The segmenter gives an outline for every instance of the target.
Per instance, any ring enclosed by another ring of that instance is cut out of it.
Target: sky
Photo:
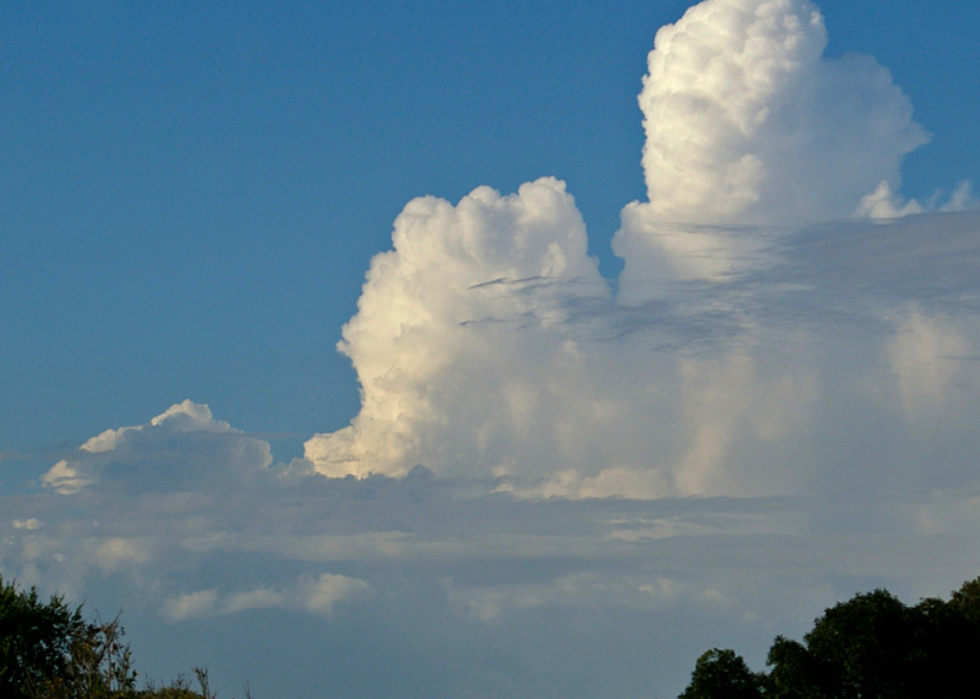
[[[64,594],[108,618],[120,610],[142,674],[162,680],[206,662],[222,695],[309,697],[675,697],[702,651],[733,646],[758,670],[776,633],[798,637],[828,604],[883,585],[908,601],[945,594],[980,573],[976,415],[980,406],[980,209],[978,8],[974,2],[862,4],[797,0],[710,0],[694,3],[459,3],[61,3],[6,3],[0,10],[0,509],[0,575]]]

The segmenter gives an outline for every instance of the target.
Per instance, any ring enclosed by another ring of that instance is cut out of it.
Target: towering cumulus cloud
[[[362,387],[362,410],[350,426],[336,433],[316,436],[306,443],[306,455],[320,472],[332,476],[377,474],[402,475],[419,462],[442,471],[499,465],[506,459],[499,441],[507,435],[539,433],[554,415],[547,408],[563,401],[562,368],[577,361],[575,350],[553,328],[563,323],[562,310],[548,299],[568,295],[582,298],[608,295],[594,260],[588,257],[585,227],[573,201],[562,182],[547,178],[523,185],[517,194],[503,197],[487,186],[476,189],[455,206],[431,196],[411,201],[394,223],[394,250],[374,257],[355,316],[345,327],[339,349],[351,358]]]
[[[574,198],[561,180],[546,176],[507,194],[479,186],[456,203],[427,195],[410,201],[393,223],[392,248],[372,258],[357,307],[337,346],[357,370],[362,405],[347,427],[307,439],[303,458],[280,464],[266,438],[237,429],[203,403],[184,401],[45,458],[41,492],[16,483],[31,465],[0,451],[0,536],[0,575],[112,614],[123,604],[157,677],[200,662],[203,646],[223,696],[253,678],[256,696],[610,698],[679,695],[699,654],[721,639],[759,659],[773,633],[800,636],[820,610],[861,590],[885,586],[909,600],[946,593],[980,571],[980,429],[980,211],[956,211],[972,198],[964,183],[944,207],[902,198],[901,158],[927,138],[889,72],[869,57],[825,58],[826,30],[817,8],[806,0],[706,0],[657,33],[639,100],[646,137],[642,158],[648,197],[625,205],[613,246],[626,262],[617,284],[601,278]]]
[[[753,494],[791,492],[805,483],[821,430],[833,433],[835,416],[847,410],[870,411],[866,396],[834,382],[832,358],[850,351],[875,381],[882,424],[894,421],[897,395],[909,420],[923,395],[940,402],[941,392],[963,378],[959,357],[972,351],[968,332],[928,316],[927,301],[910,316],[908,303],[891,298],[856,304],[841,294],[850,287],[826,260],[851,245],[851,279],[871,279],[875,267],[861,268],[874,225],[838,239],[837,248],[801,244],[801,227],[830,220],[872,218],[916,211],[899,194],[901,157],[928,139],[889,73],[868,56],[823,59],[827,35],[819,10],[807,0],[707,0],[658,32],[639,100],[647,138],[642,157],[650,201],[626,205],[613,247],[626,261],[617,296],[612,297],[587,252],[585,226],[562,182],[545,177],[506,197],[482,186],[455,205],[430,196],[412,201],[394,223],[394,249],[373,259],[356,316],[345,326],[340,350],[352,360],[362,387],[362,409],[348,428],[308,440],[304,456],[316,471],[329,476],[403,475],[420,463],[439,473],[496,478],[500,488],[535,495],[652,497],[676,494]],[[839,321],[841,307],[882,333],[858,341],[822,331]],[[834,283],[820,269],[839,275]]]
[[[748,243],[679,228],[676,224],[775,226],[797,225],[845,218],[857,212],[863,198],[880,189],[889,197],[900,187],[900,163],[903,156],[929,139],[912,117],[911,103],[872,57],[853,55],[830,61],[821,57],[827,42],[825,26],[817,7],[806,0],[709,0],[689,9],[681,20],[658,31],[639,99],[646,136],[643,160],[649,203],[633,203],[623,210],[623,226],[613,246],[627,261],[624,283],[649,276],[650,270],[664,271],[664,253],[677,273],[700,276],[723,273]]]

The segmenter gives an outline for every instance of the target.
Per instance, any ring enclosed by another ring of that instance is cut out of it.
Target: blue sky
[[[666,696],[679,691],[699,649],[742,643],[756,665],[773,634],[796,632],[837,597],[883,583],[906,595],[944,594],[978,572],[967,542],[977,526],[971,416],[979,404],[975,200],[960,184],[980,181],[979,9],[971,2],[859,4],[825,0],[826,52],[751,109],[779,114],[742,142],[715,122],[684,133],[697,115],[672,101],[678,93],[737,113],[741,97],[670,67],[646,133],[637,100],[657,28],[679,20],[691,3],[504,3],[471,7],[454,3],[207,3],[5,3],[0,12],[0,488],[6,513],[0,573],[68,592],[109,613],[122,605],[139,659],[145,646],[158,676],[208,661],[228,696],[248,677],[258,697],[289,677],[284,696],[311,696],[326,670],[339,679],[334,696]],[[716,133],[699,154],[679,152],[658,167],[681,167],[678,192],[648,191],[641,156],[646,138],[668,149]],[[767,173],[727,200],[714,190],[693,205],[690,196],[730,165],[730,153],[761,158]],[[806,3],[738,0],[732,6],[807,17]],[[700,57],[715,46],[724,68],[726,40],[692,31]],[[882,224],[868,220],[911,203],[918,214]],[[286,639],[267,648],[256,624]],[[819,53],[820,33],[811,26],[800,34]],[[881,180],[891,189],[861,208]],[[721,556],[718,536],[734,531]]]
[[[455,201],[482,183],[510,193],[522,182],[550,174],[565,180],[588,225],[590,246],[608,277],[619,271],[609,246],[623,204],[645,196],[638,157],[643,135],[635,99],[656,28],[681,16],[685,2],[621,3],[613,13],[596,3],[513,3],[475,8],[455,3],[294,3],[288,11],[253,3],[207,4],[67,3],[42,9],[24,2],[3,8],[2,204],[5,379],[0,424],[5,447],[25,451],[82,440],[109,425],[125,424],[189,396],[211,404],[244,430],[303,434],[338,427],[356,410],[356,384],[346,362],[331,351],[341,326],[352,314],[369,258],[390,245],[391,222],[409,199],[429,193]],[[905,159],[905,192],[921,199],[977,176],[978,135],[967,115],[978,112],[976,9],[971,3],[951,3],[940,12],[908,1],[884,5],[824,2],[832,54],[856,50],[876,56],[912,100],[917,118],[935,138]]]

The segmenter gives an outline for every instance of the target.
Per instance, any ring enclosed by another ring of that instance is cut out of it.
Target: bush
[[[91,628],[83,619],[80,606],[72,611],[62,597],[54,596],[46,603],[40,601],[36,586],[24,593],[13,583],[7,583],[0,577],[0,695],[14,699],[26,699],[45,683],[69,676],[72,649],[77,642],[90,636]]]
[[[117,617],[110,622],[88,622],[83,618],[81,605],[72,609],[61,596],[52,596],[48,602],[41,602],[35,586],[24,592],[14,582],[5,582],[0,576],[0,697],[12,699],[216,699],[210,689],[207,670],[199,667],[194,670],[201,692],[192,691],[186,678],[181,677],[168,685],[157,687],[150,683],[142,689],[137,689],[137,673],[133,667],[130,646],[122,641],[125,632]]]

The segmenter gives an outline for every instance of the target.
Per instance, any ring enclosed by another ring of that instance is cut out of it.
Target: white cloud
[[[285,596],[282,592],[268,588],[261,587],[246,591],[234,593],[223,600],[222,612],[231,614],[249,610],[271,608],[282,608],[285,604]]]
[[[353,600],[370,592],[370,586],[366,581],[337,574],[324,573],[315,578],[306,574],[285,588],[258,587],[222,595],[218,589],[206,589],[180,595],[166,600],[162,611],[165,618],[172,622],[234,614],[263,609],[299,610],[321,615],[329,616],[337,604],[346,600]]]
[[[640,98],[647,138],[642,158],[650,202],[628,204],[613,246],[627,262],[614,299],[587,254],[585,226],[563,183],[546,177],[507,197],[481,186],[454,206],[432,196],[412,201],[394,223],[393,249],[374,258],[356,314],[345,327],[340,350],[350,357],[362,386],[362,408],[349,427],[308,440],[305,455],[315,470],[329,476],[404,475],[418,463],[440,474],[499,478],[498,489],[525,495],[579,497],[787,493],[804,487],[811,462],[794,457],[812,441],[826,395],[849,401],[813,363],[827,341],[837,310],[834,290],[792,296],[812,312],[805,324],[786,324],[770,316],[776,308],[797,312],[774,290],[827,283],[790,266],[822,261],[798,259],[796,227],[857,215],[891,219],[923,208],[898,194],[901,158],[928,139],[888,71],[868,56],[825,59],[826,31],[818,8],[805,0],[706,0],[658,32]],[[868,311],[872,322],[889,324],[898,301]]]
[[[888,220],[929,211],[951,212],[966,211],[976,207],[977,203],[972,194],[972,184],[968,181],[960,182],[945,202],[941,203],[941,193],[937,191],[924,206],[914,199],[907,200],[899,193],[893,191],[888,181],[882,181],[875,191],[862,198],[855,215],[876,220]]]
[[[893,437],[898,402],[906,415],[938,412],[958,429],[979,396],[967,365],[977,331],[970,299],[976,297],[974,214],[901,218],[925,208],[898,193],[900,158],[927,138],[887,70],[866,56],[825,59],[826,31],[818,9],[806,0],[706,0],[657,33],[640,99],[647,139],[642,158],[650,201],[626,205],[615,244],[627,265],[613,296],[589,254],[585,225],[563,181],[548,177],[524,184],[511,196],[480,186],[454,205],[432,196],[412,200],[394,222],[393,249],[373,258],[355,316],[345,325],[339,350],[350,358],[361,385],[362,408],[348,427],[307,440],[304,459],[276,473],[296,479],[309,470],[330,477],[406,476],[419,463],[440,477],[477,478],[489,489],[529,498],[756,496],[807,492],[840,462],[838,414],[862,414],[869,426],[867,443],[853,444],[853,460],[875,464],[872,442],[893,444],[899,462],[905,437]],[[143,425],[106,430],[54,465],[41,480],[63,494],[99,487],[138,491],[210,491],[253,479],[272,463],[268,445],[214,419],[207,406],[184,401]],[[856,215],[883,221],[882,225],[810,223]],[[947,207],[969,206],[968,182],[953,193]],[[224,543],[202,536],[192,544],[202,551]],[[851,358],[846,373],[834,366],[838,357]]]
[[[35,518],[30,518],[26,519],[16,519],[11,522],[15,529],[24,529],[30,531],[39,529],[43,526],[42,522]]]
[[[902,196],[892,191],[890,184],[883,180],[874,192],[863,197],[856,212],[858,216],[866,216],[872,219],[890,219],[899,218],[907,215],[922,213],[925,209],[915,200],[905,201]]]
[[[95,478],[83,476],[77,467],[72,465],[66,460],[61,460],[42,476],[42,482],[46,485],[65,495],[77,493],[81,491],[86,487],[96,482]]]
[[[155,428],[168,433],[179,433],[204,431],[221,434],[231,431],[230,425],[226,422],[213,419],[208,406],[187,400],[169,407],[165,412],[151,419],[149,425],[145,425],[106,430],[97,436],[89,439],[78,448],[91,453],[101,453],[115,450],[129,440],[136,439],[138,434],[146,430]]]
[[[956,394],[976,392],[977,382],[976,352],[962,332],[947,321],[925,316],[913,309],[902,322],[888,346],[887,351],[897,382],[902,405],[910,416],[917,419],[942,417],[949,420],[942,409],[947,403],[958,403]]]
[[[793,226],[849,218],[880,184],[890,191],[899,187],[901,157],[929,139],[913,118],[910,101],[892,81],[889,72],[870,57],[854,55],[829,60],[822,56],[827,40],[823,19],[816,6],[806,0],[708,0],[690,8],[681,20],[658,31],[640,101],[646,134],[643,159],[649,202],[627,205],[613,247],[627,262],[620,284],[623,300],[643,298],[643,286],[653,273],[715,278],[737,264],[754,245],[747,230],[736,236],[719,235],[707,229],[692,235],[683,225],[738,226]],[[881,215],[887,203],[880,201],[874,213]]]
[[[332,434],[317,435],[306,443],[306,456],[319,472],[332,476],[382,474],[403,475],[420,462],[442,473],[462,464],[494,466],[506,457],[499,445],[501,433],[530,435],[550,426],[537,415],[563,400],[572,387],[562,384],[568,374],[580,374],[583,360],[572,344],[551,329],[563,325],[567,314],[555,300],[569,295],[578,300],[607,298],[609,292],[598,274],[596,261],[588,256],[584,224],[562,182],[547,177],[521,186],[518,194],[504,197],[486,187],[477,188],[455,206],[431,196],[411,202],[394,223],[394,250],[374,257],[355,316],[344,328],[340,350],[351,358],[362,388],[362,410],[349,427]]]
[[[897,394],[895,374],[880,369],[891,363],[888,335],[899,331],[910,300],[917,303],[923,317],[946,313],[961,319],[956,326],[963,337],[975,335],[976,324],[966,309],[977,282],[969,259],[977,247],[975,214],[907,218],[887,225],[855,224],[815,228],[771,241],[767,253],[774,262],[710,283],[669,281],[658,285],[656,298],[640,306],[622,306],[606,296],[557,295],[562,285],[495,284],[450,294],[460,305],[484,303],[493,320],[442,326],[443,336],[419,328],[408,351],[422,358],[438,356],[438,369],[394,374],[374,382],[363,412],[348,430],[310,440],[308,457],[342,453],[350,459],[317,462],[322,473],[364,476],[367,471],[400,475],[417,462],[440,474],[497,479],[497,489],[529,497],[660,497],[674,495],[754,495],[801,492],[813,475],[839,459],[813,447],[837,442],[832,416],[858,411],[881,432],[869,432],[852,457],[871,451],[876,441],[894,442],[889,425]],[[412,448],[386,464],[371,440],[391,438],[390,431]],[[369,346],[380,366],[386,350],[393,366],[401,361],[401,349],[381,341]],[[316,453],[324,444],[337,449],[341,437],[371,455],[359,462],[350,451]],[[956,406],[972,406],[978,397],[966,387]],[[968,413],[952,410],[947,418],[960,425]],[[374,329],[402,327],[394,317]],[[848,373],[839,370],[840,357],[850,357]],[[368,415],[374,415],[367,432],[359,427]],[[380,419],[381,407],[396,417]],[[471,293],[495,295],[469,299]]]
[[[337,603],[355,596],[368,592],[370,588],[367,582],[341,575],[325,573],[314,579],[309,577],[300,579],[295,598],[301,607],[312,612],[324,614],[329,614]]]
[[[74,455],[55,464],[41,479],[43,484],[62,494],[78,493],[99,482],[109,472],[109,481],[118,487],[171,490],[188,489],[204,483],[237,484],[259,473],[272,462],[268,443],[232,429],[227,422],[213,419],[208,406],[185,400],[153,418],[148,424],[107,430],[85,442]]]
[[[98,544],[95,549],[94,554],[95,561],[103,570],[110,571],[143,563],[150,559],[150,555],[145,542],[133,538],[115,537],[109,537]]]
[[[163,611],[166,618],[173,622],[189,619],[209,616],[215,608],[218,598],[218,591],[213,589],[192,592],[167,601]]]
[[[889,72],[870,57],[853,55],[831,60],[822,57],[828,39],[819,9],[807,0],[708,0],[690,8],[681,20],[658,31],[640,98],[647,138],[643,160],[650,202],[645,215],[660,223],[795,225],[849,217],[860,199],[883,181],[899,186],[901,157],[928,139],[912,118],[911,102],[892,82]]]
[[[980,379],[975,351],[980,344],[980,214],[971,211],[969,184],[960,185],[946,204],[907,202],[900,193],[899,160],[926,138],[887,71],[867,56],[824,60],[825,31],[816,7],[802,0],[706,0],[658,35],[641,96],[648,142],[643,156],[650,201],[627,205],[615,247],[627,262],[616,296],[588,257],[585,225],[562,181],[544,177],[507,196],[482,186],[454,205],[431,196],[411,201],[394,224],[393,249],[375,257],[340,346],[362,382],[362,409],[347,428],[311,438],[293,468],[272,467],[269,445],[214,418],[206,405],[184,401],[142,425],[105,430],[48,469],[41,492],[6,499],[0,530],[0,572],[110,607],[123,598],[139,613],[148,647],[204,644],[239,675],[274,655],[269,683],[288,677],[295,656],[305,653],[375,689],[358,696],[391,696],[382,674],[440,682],[446,696],[584,696],[634,696],[651,686],[646,672],[680,684],[704,647],[748,643],[759,659],[775,633],[798,634],[827,605],[854,592],[887,585],[908,600],[949,590],[977,572]],[[276,630],[296,642],[280,644],[249,615],[276,609]],[[602,690],[581,683],[569,668],[588,667]]]
[[[978,201],[973,194],[972,187],[972,182],[965,180],[958,184],[947,201],[940,206],[938,210],[946,212],[959,211],[964,211],[976,208],[978,205]]]

